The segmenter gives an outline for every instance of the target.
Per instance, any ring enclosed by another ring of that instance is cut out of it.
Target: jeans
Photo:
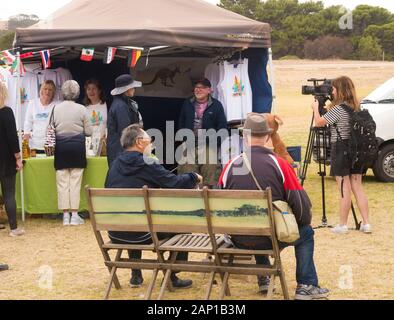
[[[11,175],[13,176],[4,177],[0,177],[1,189],[8,218],[11,230],[13,230],[17,229],[16,209],[15,190],[16,179],[16,175]]]
[[[313,258],[314,250],[314,231],[310,225],[299,227],[300,238],[295,243],[285,243],[279,242],[279,247],[282,249],[288,246],[295,246],[296,266],[296,279],[298,284],[318,286],[318,279]],[[271,241],[268,237],[256,236],[232,236],[232,240],[235,246],[242,249],[247,249],[268,250],[272,249],[272,245]],[[256,255],[256,264],[267,265],[270,264],[268,256],[260,256]]]

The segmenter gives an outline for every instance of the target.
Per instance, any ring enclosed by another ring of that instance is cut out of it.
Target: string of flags
[[[59,48],[54,49],[50,49],[34,52],[27,52],[20,54],[20,60],[31,58],[37,55],[40,55],[43,69],[51,68],[51,50],[58,50]],[[16,62],[17,59],[15,55],[8,50],[3,50],[5,51],[0,51],[0,59],[5,65],[11,66],[11,70],[15,71],[18,67],[24,70],[23,66],[22,61]],[[142,54],[142,50],[136,49],[128,49],[122,48],[119,50],[125,50],[129,51],[127,55],[127,64],[129,68],[134,68],[139,60]],[[118,48],[114,47],[107,47],[104,52],[103,59],[103,64],[109,64],[113,62],[115,58]],[[82,48],[80,60],[87,62],[91,62],[93,60],[95,52],[95,48]]]

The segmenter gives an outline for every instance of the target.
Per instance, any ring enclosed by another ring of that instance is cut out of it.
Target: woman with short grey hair
[[[53,108],[53,118],[56,135],[55,160],[54,164],[56,171],[56,176],[58,199],[58,208],[63,211],[63,225],[78,225],[84,223],[83,219],[78,215],[78,211],[80,203],[80,190],[84,168],[86,168],[87,162],[86,157],[85,136],[90,136],[92,133],[92,129],[86,109],[84,106],[75,102],[78,98],[80,93],[80,88],[77,82],[73,80],[69,80],[64,83],[61,89],[64,101]]]
[[[80,94],[80,88],[79,84],[75,81],[73,80],[69,80],[64,83],[61,89],[62,95],[64,100],[67,101],[76,101],[78,98]]]

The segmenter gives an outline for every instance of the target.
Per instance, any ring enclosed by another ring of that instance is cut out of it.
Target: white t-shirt
[[[29,102],[26,114],[24,125],[24,132],[33,134],[30,140],[30,148],[40,149],[44,149],[45,139],[46,135],[46,131],[49,123],[49,119],[53,108],[57,102],[53,102],[47,106],[42,105],[39,98],[37,98]]]
[[[0,81],[4,84],[5,84],[6,87],[8,87],[8,78],[10,75],[9,71],[4,68],[0,66]]]
[[[205,78],[207,78],[211,83],[212,94],[211,94],[213,98],[218,99],[219,94],[218,93],[218,87],[220,80],[220,65],[211,63],[206,67],[205,72]]]
[[[248,59],[243,59],[243,63],[236,66],[227,62],[224,62],[224,79],[221,84],[222,89],[225,97],[225,103],[224,107],[228,121],[245,120],[248,113],[252,112],[252,91],[249,78],[248,69]]]
[[[107,104],[104,102],[103,104],[99,103],[100,104],[90,105],[86,107],[89,117],[90,124],[94,127],[94,131],[98,129],[99,129],[101,136],[103,136],[107,127]]]
[[[219,67],[219,82],[217,86],[218,98],[218,99],[222,104],[225,110],[226,110],[226,104],[225,95],[222,86],[223,80],[224,82],[225,72],[223,64],[220,64]]]
[[[19,128],[19,121],[18,114],[21,113],[21,123],[23,128],[26,112],[29,102],[39,97],[39,93],[37,77],[34,73],[30,72],[26,72],[20,79],[20,85],[17,89],[17,77],[13,76],[8,76],[8,99],[6,105],[12,108],[14,112],[17,123],[17,128]],[[20,98],[21,108],[17,111],[17,98],[18,90],[20,90]]]

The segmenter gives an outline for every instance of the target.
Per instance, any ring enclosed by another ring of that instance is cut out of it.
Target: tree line
[[[14,39],[15,33],[15,29],[20,28],[25,28],[31,26],[39,21],[39,16],[32,14],[33,15],[23,14],[19,14],[10,17],[7,21],[7,30],[0,30],[0,51],[12,48],[12,44]]]
[[[367,5],[360,5],[350,12],[346,11],[342,6],[330,6],[325,8],[322,1],[311,1],[301,3],[297,0],[221,0],[219,6],[252,19],[270,24],[272,29],[272,48],[275,59],[290,57],[312,59],[325,59],[334,58],[364,60],[382,60],[383,56],[388,60],[394,60],[394,14],[385,8]]]

